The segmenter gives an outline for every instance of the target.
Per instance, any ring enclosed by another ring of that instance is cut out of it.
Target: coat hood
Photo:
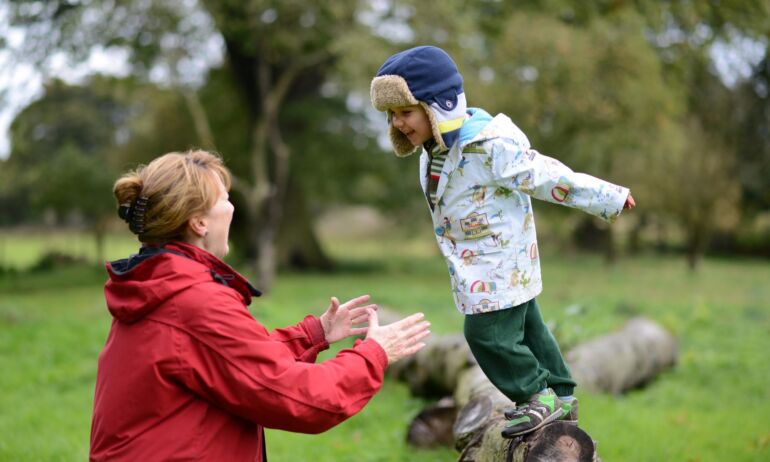
[[[493,117],[488,113],[482,109],[476,108],[468,108],[467,112],[470,116],[463,125],[460,132],[460,139],[459,143],[461,148],[469,144],[482,142],[490,139],[502,137],[525,140],[528,147],[529,142],[526,136],[512,121],[509,117],[503,114],[499,114]]]
[[[124,259],[108,262],[106,266],[109,277],[104,289],[108,309],[114,318],[125,323],[133,323],[143,318],[173,296],[196,284],[215,282],[231,288],[239,293],[246,305],[250,304],[252,297],[262,295],[247,280],[228,265],[210,253],[193,245],[180,242],[176,242],[163,246],[144,245],[139,253]]]

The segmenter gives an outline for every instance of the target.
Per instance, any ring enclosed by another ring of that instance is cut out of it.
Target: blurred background
[[[201,148],[219,152],[235,176],[231,197],[236,207],[229,261],[269,294],[252,306],[253,315],[271,327],[296,322],[306,311],[321,313],[331,295],[351,297],[365,292],[401,312],[426,311],[439,334],[460,331],[463,321],[452,305],[446,271],[437,250],[418,181],[418,156],[398,160],[389,150],[386,119],[369,105],[369,82],[387,56],[411,46],[433,44],[448,50],[460,68],[469,105],[510,115],[536,148],[575,169],[630,187],[638,206],[611,226],[581,213],[540,202],[535,204],[546,288],[540,303],[564,349],[610,330],[639,313],[661,322],[680,338],[682,353],[678,368],[656,384],[623,397],[583,396],[587,426],[606,460],[769,460],[770,426],[758,416],[770,413],[769,367],[763,362],[770,345],[770,5],[766,0],[708,0],[668,1],[338,0],[319,2],[293,0],[0,0],[0,371],[0,460],[82,460],[86,457],[96,359],[111,322],[102,300],[103,261],[127,256],[139,247],[117,215],[111,187],[122,173],[167,152]],[[399,385],[391,383],[354,422],[313,438],[276,432],[267,438],[271,458],[282,460],[454,460],[452,448],[415,452],[403,443],[404,426],[421,405]],[[638,437],[653,426],[658,433],[642,441]]]

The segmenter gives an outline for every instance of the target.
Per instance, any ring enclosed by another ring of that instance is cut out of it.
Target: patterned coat
[[[481,109],[468,109],[471,116],[462,127],[459,141],[450,148],[438,183],[435,206],[431,213],[438,243],[449,269],[454,299],[458,310],[465,314],[479,313],[511,308],[535,298],[542,290],[542,283],[534,218],[530,197],[579,209],[612,223],[621,212],[629,190],[588,175],[574,172],[557,160],[543,155],[532,149],[526,136],[507,116],[500,114],[493,118]],[[428,194],[428,154],[423,152],[420,161],[421,185]]]

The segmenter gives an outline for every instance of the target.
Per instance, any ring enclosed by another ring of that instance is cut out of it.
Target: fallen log
[[[642,385],[676,363],[678,352],[676,339],[656,322],[639,317],[629,320],[622,329],[579,345],[565,354],[565,359],[581,389],[594,392],[603,392],[617,394]],[[440,398],[454,394],[460,374],[477,363],[461,333],[442,336],[431,336],[426,340],[427,346],[417,353],[394,364],[389,370],[389,376],[407,383],[413,396]]]
[[[452,426],[457,414],[458,409],[454,400],[450,397],[446,397],[433,404],[426,407],[412,420],[407,431],[407,441],[410,445],[422,448],[431,448],[439,446],[452,446],[454,442],[453,439]]]
[[[619,394],[647,383],[666,369],[675,365],[678,354],[678,346],[675,338],[659,325],[645,318],[632,318],[621,330],[595,339],[575,347],[566,354],[565,359],[578,385],[588,391]]]
[[[392,378],[407,383],[413,396],[438,398],[451,395],[457,384],[459,376],[462,372],[477,364],[462,334],[452,334],[441,336],[430,336],[425,340],[426,346],[416,354],[401,360],[389,367],[388,373]]]
[[[427,346],[390,373],[396,378],[407,382],[413,394],[420,396],[452,395],[453,412],[447,412],[447,401],[441,406],[442,412],[420,414],[423,421],[430,415],[430,426],[423,422],[410,425],[407,441],[427,441],[431,443],[452,441],[461,454],[459,460],[464,462],[508,460],[522,462],[553,460],[585,461],[598,460],[593,440],[581,429],[563,422],[552,423],[535,432],[513,440],[503,439],[500,433],[505,423],[504,411],[516,406],[492,385],[475,362],[466,343],[460,334],[433,338]],[[653,322],[642,318],[636,318],[629,321],[621,330],[580,345],[564,356],[580,387],[596,392],[620,393],[648,382],[664,370],[676,363],[677,351],[676,341],[669,333]],[[448,427],[452,429],[452,436],[445,434],[428,435],[431,430],[446,432]],[[411,433],[417,429],[420,433],[419,438]]]

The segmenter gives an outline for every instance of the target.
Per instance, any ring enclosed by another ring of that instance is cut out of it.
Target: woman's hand
[[[369,325],[367,338],[376,341],[383,349],[387,355],[389,365],[405,356],[414,354],[425,346],[422,340],[431,333],[428,329],[430,323],[423,320],[424,316],[422,313],[417,313],[388,325],[380,326],[377,312],[373,310],[368,310],[368,319]]]
[[[339,300],[335,297],[331,297],[330,305],[326,312],[319,318],[324,330],[326,341],[330,344],[338,341],[353,335],[364,335],[367,331],[367,327],[354,328],[353,326],[364,323],[369,319],[368,310],[377,310],[377,305],[372,304],[359,306],[369,301],[370,295],[363,295],[350,300],[340,306]]]

